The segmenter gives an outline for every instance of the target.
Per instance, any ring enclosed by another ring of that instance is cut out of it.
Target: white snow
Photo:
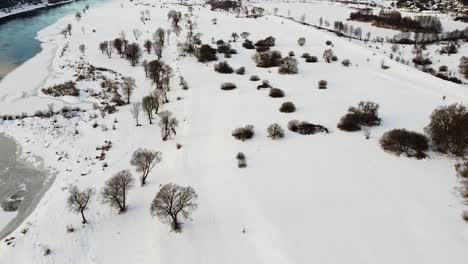
[[[298,75],[279,75],[276,68],[267,69],[257,68],[251,58],[255,51],[243,49],[240,42],[231,44],[239,53],[226,61],[234,68],[246,66],[246,75],[225,75],[214,72],[213,63],[201,64],[193,57],[177,57],[176,36],[171,34],[169,47],[164,50],[163,58],[175,71],[169,103],[162,108],[172,111],[180,122],[175,139],[162,142],[158,125],[149,125],[144,115],[139,116],[142,127],[135,127],[127,105],[114,114],[92,119],[93,109],[71,119],[58,117],[55,125],[48,119],[28,118],[21,121],[4,121],[0,130],[14,137],[27,154],[42,156],[45,165],[58,171],[55,182],[23,225],[8,237],[15,237],[13,246],[0,243],[0,257],[11,263],[204,263],[272,263],[435,263],[463,264],[468,257],[468,226],[460,217],[464,206],[453,190],[457,185],[453,158],[432,152],[429,159],[420,160],[394,156],[383,151],[377,142],[383,133],[394,128],[405,128],[422,132],[429,121],[429,115],[436,107],[456,102],[468,104],[468,92],[466,87],[441,80],[402,64],[392,61],[368,48],[334,35],[274,16],[249,19],[196,6],[194,10],[203,42],[210,43],[212,38],[228,40],[233,32],[249,31],[253,41],[273,35],[277,39],[275,49],[286,55],[292,49],[300,62]],[[136,27],[145,32],[138,41],[141,45],[159,27],[168,28],[167,12],[174,8],[187,13],[187,8],[175,4],[161,7],[159,2],[142,5],[144,1],[124,2],[113,0],[98,7],[92,7],[79,23],[70,15],[39,33],[44,50],[8,75],[0,83],[0,114],[15,114],[44,110],[51,101],[58,107],[71,104],[90,109],[91,100],[47,97],[39,89],[70,80],[74,72],[60,66],[80,60],[78,45],[85,44],[87,48],[83,60],[136,79],[137,88],[131,101],[136,102],[154,89],[140,66],[134,67],[114,53],[110,60],[98,48],[99,42],[116,38],[121,30],[126,31],[129,42],[135,42],[132,31]],[[87,213],[90,224],[81,225],[79,217],[66,209],[67,185],[75,184],[82,188],[92,185],[99,191],[107,179],[119,170],[130,169],[137,176],[129,161],[133,151],[140,147],[163,151],[163,161],[150,173],[148,185],[130,190],[128,212],[119,215],[101,202],[98,194]],[[193,186],[199,196],[199,207],[179,235],[149,214],[149,206],[160,186],[169,182]],[[371,139],[366,140],[362,133],[349,133],[338,130],[335,125],[347,109],[362,100],[379,102],[382,125],[372,129]],[[273,141],[266,137],[266,126],[276,122],[285,128],[292,118],[322,124],[331,130],[331,134],[303,136],[287,131],[284,139]],[[285,91],[287,97],[280,99],[269,98],[266,91],[259,91],[249,77],[255,74]],[[329,39],[339,60],[348,58],[353,65],[347,69],[338,62],[327,64],[320,58]],[[256,126],[254,139],[244,142],[237,141],[230,135],[233,129],[248,124]],[[103,162],[95,159],[97,146],[103,145],[106,139],[114,144],[106,156],[107,168],[103,169]],[[283,101],[293,101],[298,110],[290,115],[277,110]],[[235,155],[240,151],[246,153],[248,168],[237,169]],[[319,63],[307,64],[299,57],[304,51],[319,57]],[[66,39],[58,33],[68,22],[73,24],[73,34]],[[139,11],[151,9],[151,21],[143,25],[139,19]],[[225,81],[236,82],[238,89],[223,92],[218,86]],[[187,92],[179,87],[177,77],[180,73],[191,87]],[[317,90],[317,82],[322,79],[328,81],[328,90]],[[90,127],[94,120],[109,127],[108,131]],[[295,41],[302,36],[307,38],[305,47],[299,47]],[[64,230],[69,223],[77,229],[73,234]],[[391,69],[384,70],[379,66],[384,58]],[[144,53],[144,59],[154,60],[156,55]],[[51,255],[43,256],[45,246],[52,250]],[[60,53],[68,42],[69,47],[62,58]],[[114,119],[118,120],[115,131],[111,129]],[[29,229],[25,235],[18,231],[25,227]],[[212,18],[218,18],[217,26],[212,24]]]

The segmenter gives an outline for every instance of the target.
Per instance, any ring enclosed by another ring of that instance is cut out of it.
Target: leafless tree
[[[87,223],[84,212],[88,210],[88,206],[91,199],[94,195],[95,194],[95,190],[94,189],[89,187],[82,191],[79,190],[78,187],[74,186],[70,186],[69,196],[67,200],[67,203],[69,210],[75,213],[80,213],[82,218],[82,222],[83,224]]]
[[[104,42],[100,42],[99,47],[99,48],[103,55],[106,51],[108,43],[107,42],[107,41],[102,41]]]
[[[172,117],[172,113],[168,111],[163,111],[158,114],[160,118],[159,127],[160,125],[161,130],[162,138],[164,141],[168,139],[172,134],[176,136],[176,128],[178,125],[178,120],[174,117]]]
[[[148,63],[148,74],[155,84],[158,89],[163,89],[164,83],[164,82],[168,80],[172,74],[172,68],[168,65],[167,65],[162,61],[158,60],[154,60]]]
[[[83,44],[80,44],[79,47],[80,52],[84,55],[86,48],[87,47]]]
[[[124,213],[127,208],[126,202],[128,193],[128,191],[134,187],[134,179],[130,171],[126,170],[122,170],[106,181],[103,189],[101,193],[103,199],[103,203],[108,204],[113,207],[119,210],[119,213]]]
[[[140,126],[139,121],[139,116],[141,108],[141,103],[139,102],[137,102],[132,104],[132,108],[130,110],[131,113],[134,118],[135,118],[136,122],[136,126]]]
[[[245,40],[247,40],[250,35],[250,33],[248,32],[243,32],[239,35]]]
[[[231,35],[231,36],[233,40],[233,42],[236,42],[239,37],[239,35],[235,32],[234,31]]]
[[[127,104],[131,103],[130,102],[131,95],[132,95],[135,88],[136,88],[135,79],[131,77],[124,77],[123,79],[123,83],[122,87],[124,95],[127,101]]]
[[[153,96],[152,95],[148,95],[148,96],[143,97],[142,101],[142,105],[143,111],[147,114],[149,122],[149,124],[152,124],[153,115],[153,111],[156,111],[156,113],[158,112],[159,104],[158,100]]]
[[[153,35],[153,42],[159,42],[163,47],[165,43],[165,30],[162,28],[158,28],[154,34]]]
[[[113,46],[114,48],[112,41],[106,41],[107,45],[107,48],[105,49],[106,53],[107,54],[109,58],[111,58],[113,51]]]
[[[180,222],[180,218],[189,219],[191,214],[198,206],[196,202],[198,198],[198,196],[193,188],[189,186],[185,187],[180,186],[170,183],[163,186],[151,203],[150,210],[152,216],[157,216],[161,222],[166,223],[171,225],[173,231],[180,232],[182,226]]]
[[[154,41],[153,46],[154,51],[158,58],[158,60],[162,58],[162,55],[164,47],[160,42],[155,42]]]
[[[132,66],[135,66],[139,61],[141,57],[141,49],[139,44],[137,43],[133,43],[129,45],[128,46],[125,51],[126,57],[130,62]]]
[[[147,60],[143,60],[141,64],[144,70],[146,78],[147,76],[148,78],[148,62]]]
[[[70,24],[68,24],[67,27],[68,34],[71,35],[72,33],[72,25]]]
[[[162,153],[158,151],[152,151],[148,149],[142,149],[140,148],[134,152],[130,164],[136,167],[136,171],[142,174],[140,178],[141,186],[145,185],[147,177],[156,164],[158,164],[162,159]]]
[[[126,40],[126,32],[122,30],[119,34],[119,36],[122,41]]]
[[[141,30],[135,28],[134,30],[133,28],[133,34],[135,38],[135,40],[138,40],[139,38],[142,34]]]

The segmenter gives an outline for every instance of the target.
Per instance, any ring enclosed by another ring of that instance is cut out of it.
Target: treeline
[[[403,44],[429,44],[441,41],[449,41],[454,42],[460,40],[468,41],[468,27],[463,30],[456,30],[439,34],[425,34],[415,33],[413,37],[412,34],[408,32],[403,32],[399,34],[394,36],[393,38],[388,41],[392,43]]]
[[[372,10],[366,9],[350,13],[350,19],[363,22],[372,22],[376,26],[393,28],[404,31],[408,31],[424,33],[442,33],[442,26],[440,21],[438,18],[430,16],[419,16],[414,18],[408,17],[403,17],[400,12],[396,11],[389,11],[381,10],[378,15],[373,15]]]

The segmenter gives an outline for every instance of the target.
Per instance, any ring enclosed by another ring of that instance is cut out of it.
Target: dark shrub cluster
[[[417,56],[412,59],[412,60],[415,65],[426,66],[432,64],[432,61],[428,58],[426,58],[422,56]]]
[[[226,82],[222,84],[221,87],[222,90],[232,90],[237,88],[235,84],[231,82]]]
[[[311,57],[306,57],[305,60],[305,62],[310,63],[314,63],[318,62],[318,58],[315,56],[309,56]]]
[[[268,80],[263,80],[261,84],[257,86],[257,90],[271,88],[271,86]]]
[[[297,74],[298,72],[298,63],[296,59],[292,57],[287,57],[283,59],[282,59],[280,64],[279,67],[278,72],[281,74]]]
[[[275,38],[271,36],[268,37],[263,40],[260,40],[255,43],[255,46],[262,46],[271,47],[275,46]]]
[[[195,55],[201,63],[202,62],[213,61],[217,60],[216,51],[218,51],[210,46],[211,45],[203,44],[205,45],[201,45],[201,47],[196,50]]]
[[[278,88],[271,88],[269,94],[270,97],[275,98],[279,98],[284,97],[285,94],[284,94],[283,90],[282,90]]]
[[[47,95],[50,95],[55,97],[64,96],[79,96],[79,91],[76,87],[76,83],[72,81],[69,81],[62,84],[59,84],[51,87],[45,88],[42,89],[42,92]]]
[[[245,67],[241,67],[236,70],[236,74],[243,75],[245,74]]]
[[[270,47],[268,46],[256,46],[255,50],[258,52],[265,52],[270,50]]]
[[[380,140],[380,144],[384,150],[394,153],[397,155],[405,154],[409,157],[415,157],[419,159],[426,157],[425,151],[427,151],[429,147],[428,139],[425,135],[415,132],[404,129],[394,129],[387,132],[382,136]]]
[[[214,65],[214,69],[215,71],[220,73],[229,74],[234,72],[233,68],[227,63],[229,62],[224,61],[222,62],[220,62]]]
[[[237,128],[232,132],[232,136],[236,139],[244,141],[250,139],[254,136],[254,127],[251,125],[246,125],[245,127],[241,127]]]
[[[250,77],[250,81],[259,81],[260,79],[258,75],[253,75]]]
[[[305,58],[305,59],[310,57],[312,56],[308,53],[303,53],[301,56],[301,58]]]
[[[375,103],[367,101],[369,102],[360,102],[357,107],[350,107],[347,114],[343,116],[337,126],[340,129],[346,131],[356,131],[361,130],[361,126],[375,126],[379,125],[381,120],[378,115],[379,105]]]
[[[320,133],[329,133],[329,130],[325,127],[321,125],[317,124],[307,123],[309,122],[295,120],[291,120],[288,124],[288,129],[293,132],[303,135],[308,135]]]
[[[255,47],[252,41],[248,40],[245,40],[242,45],[244,48],[249,49],[255,49]]]
[[[294,104],[295,103],[289,102],[285,102],[280,106],[279,111],[283,113],[290,113],[295,112],[296,108]]]
[[[236,156],[236,158],[238,162],[238,168],[243,168],[247,167],[246,158],[245,154],[241,152],[239,152]]]
[[[348,67],[352,64],[351,63],[349,59],[346,59],[342,61],[342,65],[346,67]]]
[[[464,105],[458,104],[454,104],[447,106],[441,106],[433,111],[430,117],[430,123],[425,129],[425,130],[438,150],[442,152],[449,152],[458,156],[464,156],[468,148],[468,110]]]
[[[282,56],[280,52],[276,51],[269,51],[265,52],[257,52],[253,57],[257,67],[267,68],[272,67],[276,67],[280,65],[281,63]]]
[[[326,80],[320,80],[318,83],[318,89],[327,89],[327,84],[328,84]]]

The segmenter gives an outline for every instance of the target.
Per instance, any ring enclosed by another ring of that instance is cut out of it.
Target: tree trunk
[[[82,218],[82,223],[85,224],[87,223],[87,221],[84,214],[84,210],[80,210]]]

